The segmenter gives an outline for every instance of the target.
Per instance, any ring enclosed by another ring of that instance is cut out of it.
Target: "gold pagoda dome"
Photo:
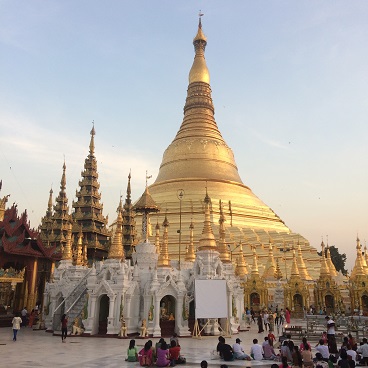
[[[249,244],[258,244],[256,238],[260,237],[262,242],[267,241],[271,235],[275,238],[274,251],[279,253],[280,245],[285,240],[290,243],[299,237],[303,239],[307,249],[310,249],[308,241],[291,231],[273,210],[260,200],[242,180],[239,174],[232,149],[227,144],[221,134],[216,122],[214,105],[212,100],[209,73],[204,55],[207,44],[207,40],[203,32],[201,22],[199,22],[198,31],[193,41],[195,52],[193,64],[189,74],[189,82],[182,123],[175,137],[164,153],[156,180],[149,188],[152,198],[160,208],[165,208],[171,224],[168,234],[168,249],[172,259],[177,259],[180,247],[183,257],[190,241],[189,227],[192,221],[195,225],[194,233],[194,244],[197,248],[201,237],[200,226],[196,225],[202,223],[205,210],[203,195],[205,188],[211,195],[210,214],[213,231],[218,242],[220,211],[220,205],[221,201],[223,214],[228,220],[229,225],[226,229],[226,237],[240,237],[242,241],[249,238]],[[319,261],[317,251],[312,249],[310,254],[318,271]],[[181,248],[177,238],[181,227]],[[185,193],[181,197],[178,193]]]

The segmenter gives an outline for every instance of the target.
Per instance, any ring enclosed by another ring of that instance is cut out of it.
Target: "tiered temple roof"
[[[107,228],[108,218],[103,216],[103,205],[100,203],[101,197],[99,190],[100,185],[98,181],[97,162],[94,153],[95,146],[94,143],[95,130],[93,126],[91,133],[91,138],[89,148],[89,154],[85,160],[84,169],[81,174],[82,178],[79,182],[80,189],[76,191],[77,200],[72,203],[74,211],[72,215],[73,221],[73,235],[77,236],[82,226],[83,240],[87,243],[89,259],[106,257],[108,249],[110,233]]]

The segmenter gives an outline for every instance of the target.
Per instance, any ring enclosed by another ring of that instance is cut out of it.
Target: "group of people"
[[[126,361],[131,362],[135,362],[139,361],[141,366],[150,366],[154,364],[159,367],[165,367],[174,366],[177,364],[182,364],[186,363],[186,359],[181,355],[181,350],[177,335],[175,333],[170,339],[169,345],[162,337],[156,344],[154,348],[153,345],[152,340],[148,340],[145,344],[143,348],[138,352],[134,339],[130,340],[129,346],[127,352],[127,357]]]
[[[256,322],[258,327],[258,333],[261,333],[265,331],[273,331],[276,326],[282,326],[285,322],[290,325],[291,317],[291,312],[287,307],[284,311],[283,309],[280,310],[276,307],[275,311],[265,310],[256,314],[252,309],[250,310],[246,309],[245,315],[247,319],[249,324],[252,321]]]

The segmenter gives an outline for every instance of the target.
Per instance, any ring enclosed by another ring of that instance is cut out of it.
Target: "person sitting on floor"
[[[251,360],[250,356],[245,353],[241,345],[240,344],[241,340],[238,338],[237,338],[235,343],[232,348],[233,348],[234,358],[240,360]]]
[[[253,339],[253,345],[251,346],[251,350],[250,355],[254,360],[261,361],[263,358],[263,350],[261,345],[259,344],[258,343],[258,339]]]
[[[169,366],[171,362],[169,359],[170,356],[168,347],[166,341],[164,341],[160,344],[162,345],[157,349],[156,355],[157,353],[157,358],[156,365],[159,367],[167,367]]]
[[[135,345],[135,340],[133,339],[131,340],[130,341],[129,346],[127,352],[127,357],[126,361],[131,362],[137,362],[138,360],[138,356],[137,349]]]
[[[276,358],[276,354],[274,350],[273,346],[270,345],[268,336],[267,338],[266,336],[264,339],[264,342],[262,343],[263,353],[264,359],[268,360],[272,360]]]
[[[176,364],[182,364],[186,363],[186,359],[182,356],[180,354],[180,350],[181,350],[179,345],[177,345],[175,340],[171,340],[171,346],[169,349],[170,357],[172,366]]]
[[[148,366],[152,365],[153,361],[153,356],[152,341],[150,340],[148,340],[145,344],[143,348],[139,351],[138,356],[139,361],[141,366]]]

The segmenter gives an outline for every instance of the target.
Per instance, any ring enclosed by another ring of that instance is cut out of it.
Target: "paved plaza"
[[[19,332],[17,342],[12,342],[12,328],[0,328],[0,364],[1,368],[14,367],[110,367],[138,367],[140,363],[130,363],[125,361],[129,339],[90,337],[68,336],[66,343],[61,343],[61,336],[55,336],[44,331],[35,331],[23,326]],[[210,352],[215,349],[218,341],[216,337],[203,337],[202,339],[192,338],[179,338],[183,356],[187,357],[187,366],[199,367],[201,360],[207,360],[210,367],[218,367],[225,362],[218,360],[210,360]],[[238,337],[242,340],[241,344],[244,348],[245,352],[249,354],[253,338],[257,338],[261,344],[266,333],[258,334],[256,325],[252,324],[250,330],[238,334],[226,339],[227,344],[233,345]],[[230,366],[255,367],[270,367],[272,362],[268,361],[257,362],[235,361],[225,363]],[[136,344],[140,350],[147,339],[136,338]],[[159,338],[151,338],[155,345]],[[294,337],[295,342],[299,341],[299,337]],[[296,324],[300,324],[299,320]]]

